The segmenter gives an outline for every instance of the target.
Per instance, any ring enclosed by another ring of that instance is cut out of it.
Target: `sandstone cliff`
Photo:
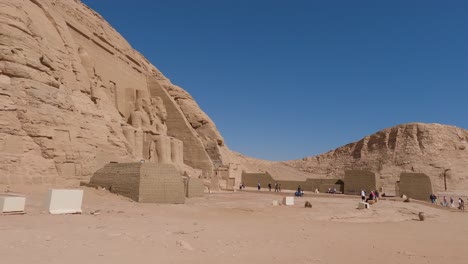
[[[387,188],[392,189],[401,172],[422,172],[430,176],[435,190],[440,191],[445,191],[445,179],[448,191],[463,190],[468,189],[468,173],[467,169],[468,163],[468,131],[457,127],[435,124],[412,123],[401,125],[386,129],[365,137],[358,141],[317,156],[307,157],[301,160],[288,161],[284,163],[301,171],[311,173],[311,177],[344,177],[344,169],[359,169],[370,170],[379,175],[383,183]]]
[[[221,153],[228,153],[222,138],[211,119],[205,114],[187,92],[171,83],[167,78],[136,51],[100,16],[79,1],[40,0],[0,0],[0,183],[47,183],[65,179],[86,180],[99,168],[109,161],[161,160],[178,163],[181,169],[190,174],[201,174],[206,178],[213,177],[215,168],[227,162]]]

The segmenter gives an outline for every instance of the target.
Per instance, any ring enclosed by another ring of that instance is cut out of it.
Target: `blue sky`
[[[86,4],[101,14],[137,50],[145,56],[174,83],[188,91],[215,123],[231,149],[253,157],[271,160],[289,160],[322,153],[388,127],[407,122],[444,123],[468,129],[468,1],[395,0],[389,1],[339,1],[215,0],[131,0],[83,0]]]

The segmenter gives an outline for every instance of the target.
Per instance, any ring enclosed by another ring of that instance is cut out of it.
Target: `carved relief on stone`
[[[147,132],[152,132],[150,118],[149,114],[146,109],[148,104],[147,100],[143,98],[137,98],[137,99],[135,103],[135,110],[131,113],[130,118],[130,124],[136,129],[141,130]]]
[[[140,130],[136,130],[135,133],[135,148],[134,146],[135,152],[135,157],[140,160],[143,159],[144,139],[144,132]]]
[[[80,46],[78,49],[78,53],[81,61],[81,63],[87,73],[90,84],[91,98],[96,104],[100,105],[101,101],[108,99],[107,91],[107,87],[103,83],[101,78],[96,71],[96,64],[94,59],[92,58],[84,47]],[[108,92],[109,94],[113,92]]]
[[[161,98],[155,97],[150,98],[147,91],[137,90],[136,96],[135,107],[134,111],[130,114],[130,123],[133,127],[155,135],[167,135],[167,128],[166,124],[167,112],[165,108]]]
[[[95,103],[99,105],[102,101],[106,101],[108,99],[107,92],[106,94],[107,87],[103,85],[101,78],[97,75],[95,75],[91,80],[91,84],[90,88],[91,92],[91,98]]]
[[[85,48],[80,46],[78,49],[78,53],[81,60],[81,63],[84,68],[85,69],[87,74],[91,77],[94,75],[95,63],[94,59],[90,56]]]
[[[143,145],[144,152],[143,157],[151,162],[171,164],[183,164],[183,144],[180,140],[164,135],[152,135],[145,132],[144,147]]]
[[[131,149],[133,155],[135,155],[135,134],[136,130],[132,126],[125,124],[123,126],[122,124],[122,129],[124,136],[127,140],[128,143]]]
[[[131,114],[128,122],[131,126],[123,126],[124,133],[133,151],[133,155],[138,159],[144,159],[153,162],[162,163],[183,164],[183,147],[181,141],[171,137],[167,136],[167,127],[166,123],[167,115],[167,111],[161,98],[157,97],[150,97],[147,91],[141,90],[137,90],[134,110]]]
[[[167,111],[161,98],[159,97],[152,97],[151,100],[151,104],[153,108],[151,119],[152,123],[156,129],[156,133],[162,134],[163,135],[167,134],[167,127],[166,123],[167,117]]]
[[[164,163],[169,164],[167,163],[172,163],[171,154],[171,138],[167,136],[159,135],[160,136],[156,136],[154,141],[155,143],[156,153],[158,158],[158,162],[160,163]]]
[[[183,157],[183,143],[182,141],[175,138],[171,138],[171,159],[174,164],[184,164]]]

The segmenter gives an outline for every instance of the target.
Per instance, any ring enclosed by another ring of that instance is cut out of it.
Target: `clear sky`
[[[206,113],[214,120],[226,143],[231,149],[253,157],[271,160],[290,160],[322,153],[386,128],[402,123],[413,122],[444,123],[468,129],[468,1],[412,0],[368,1],[252,0],[83,0],[86,4],[101,14],[133,47],[144,55],[175,84],[181,86],[191,94]]]

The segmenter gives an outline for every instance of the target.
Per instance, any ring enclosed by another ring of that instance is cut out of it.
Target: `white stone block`
[[[51,189],[48,194],[47,205],[48,210],[52,214],[71,214],[80,213],[83,211],[81,210],[83,195],[83,190],[61,189]]]
[[[363,202],[359,202],[358,207],[358,209],[369,209],[370,207],[369,203]]]
[[[285,205],[294,205],[294,197],[292,196],[286,196],[282,198],[284,199],[283,200],[282,204]]]
[[[24,212],[25,205],[26,199],[25,197],[13,196],[1,196],[0,199],[0,207],[1,213],[22,212]]]

